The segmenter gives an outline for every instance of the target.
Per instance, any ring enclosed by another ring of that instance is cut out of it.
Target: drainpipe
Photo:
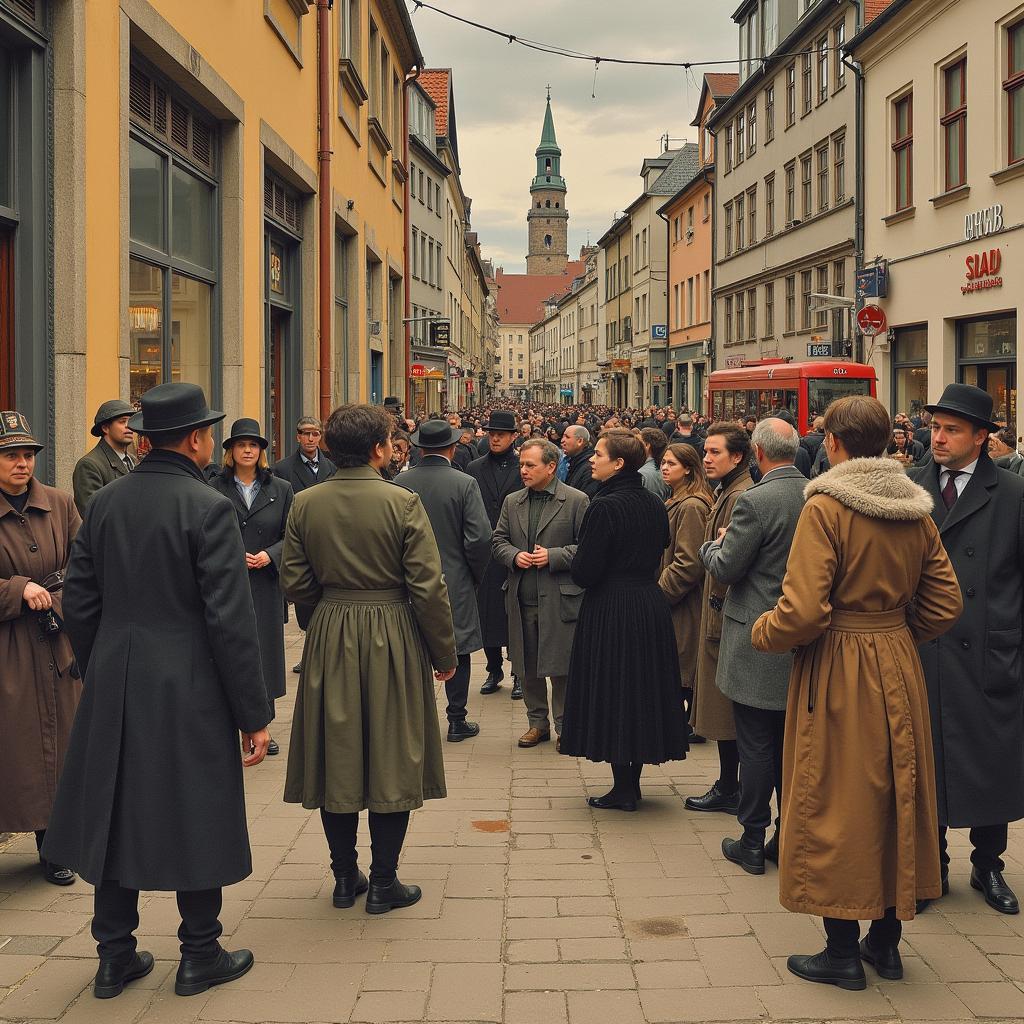
[[[410,416],[412,409],[411,366],[411,337],[410,254],[409,250],[410,238],[410,181],[411,175],[409,151],[408,111],[409,107],[408,94],[409,85],[418,79],[422,68],[414,64],[412,71],[405,76],[403,87],[403,160],[406,171],[403,202],[403,235],[404,315],[404,386],[405,404],[404,409],[406,417]]]
[[[841,58],[844,65],[854,73],[856,80],[855,103],[855,241],[855,270],[863,269],[865,262],[865,200],[864,193],[866,174],[864,133],[866,101],[863,69],[859,62],[852,61],[845,54]],[[865,25],[863,0],[855,0],[855,38]],[[857,362],[863,362],[863,340],[861,336],[851,347],[852,358]],[[854,315],[856,311],[856,307],[847,314],[852,343],[854,334]]]
[[[332,401],[331,370],[332,356],[332,323],[333,301],[332,259],[333,241],[333,208],[331,184],[330,79],[330,36],[329,13],[332,0],[316,0],[318,53],[318,171],[319,239],[319,417],[323,422],[330,416]]]

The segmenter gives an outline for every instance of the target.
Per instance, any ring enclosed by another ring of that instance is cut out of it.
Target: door
[[[16,409],[14,389],[14,261],[13,230],[0,229],[0,409]]]
[[[285,353],[289,313],[271,306],[270,319],[268,362],[269,388],[269,407],[270,419],[268,437],[271,447],[271,463],[284,457],[286,436],[283,429],[284,403],[287,361]]]
[[[1016,363],[1006,363],[990,364],[966,364],[962,368],[963,383],[974,385],[987,392],[993,398],[993,419],[1001,424],[1014,423],[1016,419]]]
[[[383,398],[383,354],[376,350],[370,350],[370,379],[371,393],[368,400],[373,404],[378,404],[382,402]]]

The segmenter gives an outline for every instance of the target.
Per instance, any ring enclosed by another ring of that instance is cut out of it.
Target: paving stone
[[[560,961],[567,962],[609,961],[626,962],[627,956],[625,940],[618,938],[570,938],[557,940]]]
[[[636,984],[632,971],[627,964],[562,964],[524,965],[510,965],[506,970],[505,981],[506,989],[510,991],[521,990],[553,990],[557,991],[609,989],[634,989]]]
[[[1012,983],[1002,982],[953,984],[949,986],[955,994],[970,1010],[975,1016],[999,1018],[1024,1018],[1024,992]],[[5,1004],[0,1003],[0,1011]]]
[[[20,985],[10,991],[0,1004],[0,1015],[4,1018],[28,1018],[57,1019],[94,979],[96,968],[95,962],[51,958],[41,965]]]
[[[661,989],[705,987],[709,984],[707,973],[698,961],[662,961],[658,962],[636,964],[635,971],[638,989]]]
[[[560,959],[558,944],[554,939],[530,940],[515,940],[507,943],[505,955],[506,963],[527,963],[556,962]]]
[[[492,1022],[500,1022],[502,1018],[503,986],[503,969],[501,965],[481,964],[461,964],[457,965],[439,965],[434,970],[427,1011],[427,1019],[433,1021],[461,1021],[466,1020]]]
[[[892,1007],[876,988],[870,985],[866,990],[857,992],[845,991],[833,986],[804,982],[798,985],[780,984],[774,987],[757,988],[756,995],[772,1017],[785,1019],[860,1020],[893,1017]]]
[[[767,1013],[752,988],[688,989],[640,989],[639,998],[647,1021],[653,1024],[698,1021],[746,1021],[766,1017]]]
[[[567,1024],[566,996],[560,992],[509,992],[505,1000],[505,1009],[504,1024]]]
[[[361,991],[401,991],[426,992],[430,989],[431,964],[414,964],[385,962],[368,966],[361,982]]]
[[[645,1017],[637,993],[629,991],[608,991],[586,992],[571,991],[567,993],[569,1024],[600,1024],[604,1022],[619,1024],[645,1024]]]
[[[422,1019],[427,996],[422,992],[368,992],[360,995],[350,1018],[354,1022],[376,1022],[417,1021]]]
[[[9,987],[17,984],[26,976],[45,962],[45,958],[38,955],[20,954],[0,956],[0,987]]]
[[[969,1019],[972,1015],[970,1009],[953,992],[948,986],[941,984],[888,984],[882,991],[901,1019],[907,1021],[933,1021]]]
[[[203,1010],[203,1020],[242,1022],[295,1022],[299,1024],[316,1021],[332,1024],[348,1021],[355,1005],[363,969],[361,965],[348,966],[319,964],[298,964],[288,981],[280,990],[244,997],[230,985],[216,989]]]

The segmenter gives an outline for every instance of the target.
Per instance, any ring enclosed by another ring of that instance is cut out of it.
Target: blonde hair
[[[233,458],[232,451],[235,444],[247,439],[241,438],[237,441],[232,443],[224,450],[224,454],[222,462],[223,466],[234,469],[235,464]],[[269,463],[266,453],[266,449],[261,449],[260,456],[257,463],[257,470],[269,470]]]

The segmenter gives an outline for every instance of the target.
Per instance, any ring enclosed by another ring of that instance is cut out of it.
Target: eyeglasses
[[[319,438],[322,434],[321,430],[298,430],[298,436],[302,437]]]

